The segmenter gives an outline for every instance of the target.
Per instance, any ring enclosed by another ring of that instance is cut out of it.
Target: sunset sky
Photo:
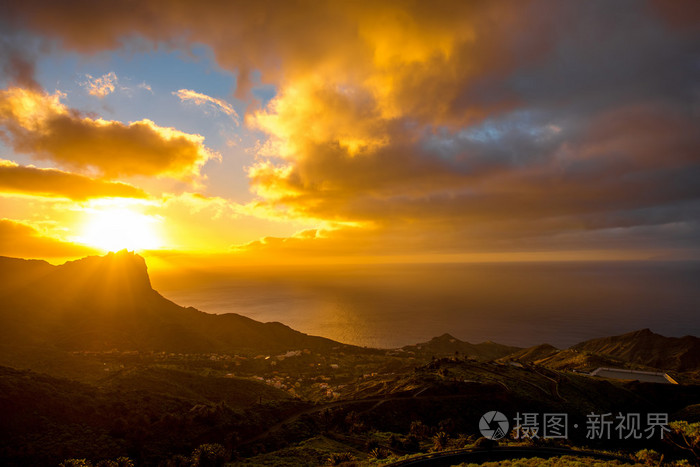
[[[339,2],[43,1],[4,1],[0,7],[0,255],[61,260],[126,248],[166,261],[182,257],[238,261],[320,261],[347,258],[378,261],[700,258],[700,1],[375,1]]]

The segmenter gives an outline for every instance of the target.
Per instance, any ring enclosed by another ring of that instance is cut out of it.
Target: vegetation
[[[441,451],[447,448],[449,439],[449,435],[442,431],[436,433],[433,437],[433,449],[436,451]]]
[[[641,464],[698,462],[700,438],[699,382],[700,364],[694,366],[695,339],[668,341],[680,369],[673,375],[684,384],[666,385],[593,378],[574,371],[602,361],[644,369],[643,361],[624,360],[638,339],[657,349],[648,355],[651,363],[667,353],[658,337],[644,331],[559,351],[547,345],[523,350],[491,343],[471,345],[446,334],[420,345],[391,350],[362,349],[322,339],[310,339],[283,326],[268,326],[237,316],[210,321],[208,315],[170,303],[151,289],[145,272],[134,258],[126,276],[113,280],[129,284],[136,296],[115,299],[119,307],[90,308],[96,294],[114,295],[113,285],[94,278],[92,286],[67,302],[60,270],[45,263],[25,264],[19,274],[9,274],[0,260],[0,296],[4,305],[0,317],[0,332],[6,336],[0,357],[0,457],[2,465],[62,465],[67,467],[184,466],[259,465],[376,465],[420,455],[439,456],[454,450],[487,452],[497,447],[515,446],[533,450],[549,447],[585,448],[625,455]],[[512,422],[517,413],[566,413],[570,428],[567,439],[492,440],[481,437],[478,421],[487,410],[501,410]],[[666,413],[671,421],[665,439],[588,439],[585,427],[589,413]],[[503,465],[594,465],[601,460],[558,456],[550,459],[505,460]],[[17,295],[22,277],[49,282],[31,286],[50,297],[54,291],[63,298],[52,301],[33,293],[26,303]],[[84,323],[85,340],[77,339],[70,322]],[[67,321],[56,324],[46,317],[56,312]],[[119,326],[90,333],[105,322]],[[112,348],[93,336],[110,336]],[[251,333],[239,343],[234,336]],[[79,263],[71,273],[80,273]]]
[[[648,465],[658,465],[662,460],[662,456],[657,452],[653,450],[648,449],[644,449],[639,451],[634,455],[635,459],[641,463]]]
[[[635,463],[637,464],[621,461],[606,461],[603,463],[598,459],[594,458],[567,456],[562,456],[545,459],[536,457],[532,458],[505,460],[494,462],[487,462],[479,464],[469,463],[460,464],[454,467],[474,467],[478,466],[485,467],[566,467],[603,466],[614,466],[637,467],[643,466],[645,464]]]
[[[685,421],[670,422],[669,427],[671,431],[667,433],[666,440],[671,444],[681,449],[690,453],[698,461],[700,461],[700,423],[689,423]]]

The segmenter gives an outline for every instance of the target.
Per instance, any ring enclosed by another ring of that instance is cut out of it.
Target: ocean
[[[209,313],[238,313],[263,322],[279,321],[299,331],[361,346],[391,348],[422,342],[446,333],[473,343],[488,341],[524,347],[545,343],[564,348],[587,339],[620,334],[645,328],[667,336],[700,335],[700,262],[631,262],[412,264],[255,268],[236,268],[223,273],[194,271],[176,278],[151,274],[154,288],[167,298],[183,306],[191,306]]]

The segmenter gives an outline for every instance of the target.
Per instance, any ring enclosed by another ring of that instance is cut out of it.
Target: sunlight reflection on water
[[[235,312],[260,321],[279,321],[305,333],[327,337],[346,343],[377,347],[395,347],[424,341],[447,332],[461,339],[476,343],[488,340],[510,345],[529,346],[547,342],[561,348],[591,338],[619,334],[644,328],[669,336],[700,335],[700,263],[599,263],[384,265],[310,268],[292,271],[288,269],[262,272],[237,271],[197,285],[162,288],[154,277],[154,286],[166,297],[183,306],[191,306],[210,313]]]

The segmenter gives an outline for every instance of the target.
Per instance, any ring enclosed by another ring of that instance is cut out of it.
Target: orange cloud
[[[435,5],[395,2],[319,2],[307,1],[281,4],[273,1],[210,4],[205,12],[190,2],[144,1],[128,8],[78,0],[59,6],[50,2],[29,0],[25,3],[8,5],[6,13],[9,24],[59,36],[65,46],[85,52],[95,52],[119,47],[126,36],[136,34],[154,41],[168,41],[174,44],[203,43],[211,46],[219,63],[229,69],[238,71],[240,92],[250,85],[250,73],[259,69],[266,81],[282,85],[281,94],[292,92],[297,81],[313,78],[323,87],[370,94],[383,118],[410,114],[430,122],[463,122],[481,118],[491,110],[512,106],[514,98],[489,100],[479,92],[485,76],[498,80],[515,66],[541,55],[556,23],[544,20],[528,1],[503,3],[450,1]],[[527,46],[518,50],[514,43],[532,35]],[[479,105],[465,105],[473,97],[480,100]],[[564,8],[551,5],[550,13]]]
[[[390,145],[356,156],[338,145],[306,142],[297,156],[284,156],[280,162],[262,161],[250,168],[250,176],[262,199],[259,208],[280,209],[297,216],[340,222],[352,222],[375,227],[364,236],[356,233],[349,239],[339,231],[329,233],[340,241],[302,242],[309,247],[314,242],[322,252],[327,244],[341,252],[350,244],[370,244],[372,251],[515,251],[560,248],[628,248],[689,246],[698,230],[696,219],[700,214],[697,158],[700,140],[682,110],[655,101],[601,113],[575,131],[543,125],[525,128],[488,124],[497,134],[498,146],[478,134],[436,136],[437,142],[446,146],[444,154],[435,154],[425,141],[413,144],[392,135]],[[275,242],[271,240],[258,245],[266,250],[284,245],[288,250],[301,243],[296,239]],[[533,142],[532,133],[540,135]]]
[[[0,255],[7,256],[29,258],[65,258],[78,257],[100,253],[96,250],[85,246],[59,240],[42,235],[38,230],[27,224],[7,219],[0,219]]]
[[[120,122],[90,118],[68,108],[60,102],[60,93],[50,95],[37,91],[19,88],[10,88],[0,91],[0,125],[4,126],[10,143],[16,151],[30,154],[33,158],[51,160],[63,166],[84,172],[96,172],[106,177],[129,176],[133,175],[164,176],[192,182],[199,178],[201,168],[208,160],[219,157],[206,147],[202,136],[184,133],[173,128],[161,127],[148,119],[126,124]]]
[[[97,97],[102,98],[114,92],[119,79],[114,72],[110,72],[100,77],[94,79],[90,74],[86,75],[87,81],[79,84],[85,87],[90,95]]]
[[[659,2],[636,9],[593,2],[388,2],[216,2],[204,9],[190,2],[145,1],[124,7],[80,0],[64,3],[28,0],[7,6],[8,23],[60,39],[66,48],[87,52],[118,48],[129,34],[177,45],[208,44],[221,66],[237,73],[240,96],[252,86],[250,71],[260,70],[263,81],[276,86],[276,96],[267,107],[246,115],[246,123],[268,135],[248,172],[256,199],[243,209],[282,219],[303,219],[328,225],[362,225],[383,245],[406,249],[510,249],[584,245],[622,245],[656,238],[681,245],[697,230],[698,192],[697,79],[696,36],[683,19],[696,2],[682,2],[655,17]],[[316,237],[283,241],[267,240],[263,245],[332,244]],[[343,249],[343,241],[363,245],[362,235],[345,236],[335,230],[333,248]],[[201,103],[215,102],[183,89],[185,98]]]
[[[239,122],[239,116],[233,107],[224,100],[215,98],[192,90],[185,89],[181,89],[172,93],[181,99],[182,102],[189,101],[197,105],[209,105],[223,112],[233,118],[237,125]]]
[[[31,195],[47,197],[59,197],[71,199],[77,201],[83,201],[91,198],[108,197],[138,198],[143,199],[149,197],[143,190],[128,184],[96,179],[55,169],[45,169],[28,166],[21,166],[13,162],[0,159],[0,192]]]

